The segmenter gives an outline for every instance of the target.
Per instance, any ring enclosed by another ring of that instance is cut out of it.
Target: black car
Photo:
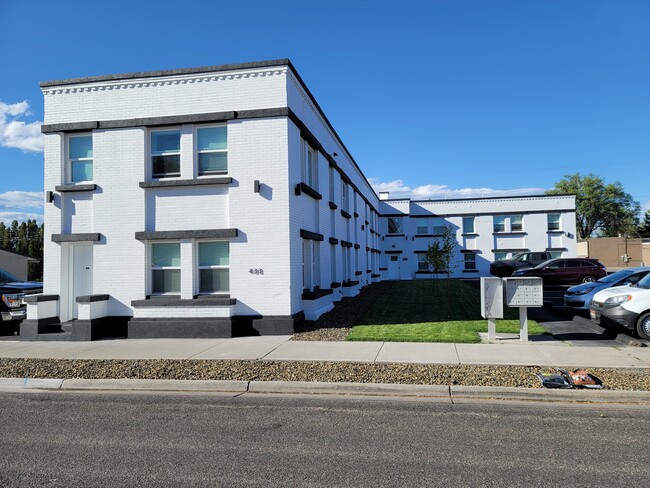
[[[551,253],[549,252],[521,252],[513,255],[512,258],[503,260],[495,261],[490,264],[490,272],[493,276],[502,277],[509,277],[516,269],[530,268],[534,267],[552,258]]]
[[[605,266],[596,259],[588,258],[558,258],[549,260],[533,268],[524,269],[513,272],[512,277],[542,277],[545,284],[574,284],[594,282],[598,279],[606,276],[607,272]]]
[[[19,279],[2,269],[0,269],[0,323],[11,325],[16,325],[21,321],[26,318],[26,306],[23,299],[26,295],[30,295],[42,293],[43,284],[39,282],[26,282]]]

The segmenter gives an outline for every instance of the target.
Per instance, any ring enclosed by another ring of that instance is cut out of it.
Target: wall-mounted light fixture
[[[260,193],[260,188],[261,184],[260,184],[259,180],[254,180],[254,193]]]
[[[333,152],[333,157],[338,157],[338,154],[335,152]]]
[[[54,199],[54,195],[52,191],[46,191],[45,194],[45,202],[48,203],[52,203]]]

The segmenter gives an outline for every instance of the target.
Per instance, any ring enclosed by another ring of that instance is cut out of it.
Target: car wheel
[[[583,278],[582,283],[589,283],[597,281],[595,277],[591,275],[588,275]]]
[[[642,339],[650,340],[650,312],[645,312],[647,313],[642,314],[637,321],[636,328],[637,333]]]

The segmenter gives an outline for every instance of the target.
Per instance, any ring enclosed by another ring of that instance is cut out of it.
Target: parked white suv
[[[604,327],[615,324],[621,325],[637,333],[643,339],[650,340],[650,274],[639,281],[636,285],[611,288],[599,292],[594,295],[590,309],[591,320]]]

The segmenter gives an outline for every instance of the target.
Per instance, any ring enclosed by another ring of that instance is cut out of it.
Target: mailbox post
[[[481,301],[481,316],[488,319],[488,340],[496,340],[496,318],[503,318],[503,283],[501,278],[480,277]]]
[[[524,342],[528,342],[528,330],[527,307],[539,307],[543,306],[543,293],[542,278],[510,277],[512,278],[505,278],[505,302],[508,307],[519,307],[520,329],[520,340]]]

